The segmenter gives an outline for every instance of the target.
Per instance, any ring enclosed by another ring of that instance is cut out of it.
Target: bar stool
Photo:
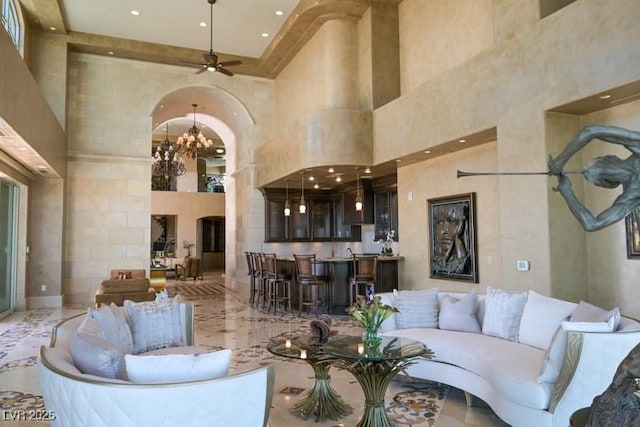
[[[252,306],[255,300],[255,295],[257,291],[256,284],[255,269],[253,261],[253,254],[249,251],[245,251],[246,263],[247,261],[248,274],[250,282],[250,303]]]
[[[316,276],[314,268],[316,264],[316,258],[315,254],[309,255],[294,255],[297,280],[299,288],[299,315],[302,314],[303,307],[314,307],[316,316],[318,315],[319,306],[324,305],[324,301],[320,297],[321,290],[325,290],[325,281],[317,276]]]
[[[286,273],[280,273],[277,269],[277,259],[276,254],[268,254],[264,253],[264,259],[267,282],[267,290],[268,302],[267,311],[269,311],[273,305],[273,313],[276,315],[278,303],[281,302],[286,310],[287,305],[290,313],[292,313],[291,302],[291,276]]]
[[[254,275],[256,282],[256,290],[257,298],[254,302],[256,306],[262,305],[263,308],[266,305],[267,299],[266,272],[264,268],[263,258],[261,253],[257,252],[253,252],[252,254],[254,269]]]
[[[377,268],[377,255],[359,255],[353,254],[353,275],[350,279],[350,298],[351,304],[356,303],[358,295],[363,295],[367,298],[375,293],[376,276]],[[364,294],[360,294],[360,289],[364,289]]]

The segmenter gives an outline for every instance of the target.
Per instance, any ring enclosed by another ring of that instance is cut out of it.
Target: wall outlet
[[[42,284],[41,287],[42,292],[45,292],[46,290],[46,284]]]
[[[517,270],[520,271],[529,271],[530,267],[530,264],[528,260],[517,260]]]

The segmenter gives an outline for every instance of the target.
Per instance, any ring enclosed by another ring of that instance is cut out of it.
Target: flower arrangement
[[[391,246],[393,242],[393,238],[395,237],[395,230],[391,230],[387,232],[386,239],[387,240],[379,239],[377,243],[382,246],[382,250],[381,252],[383,256],[392,256],[393,254],[393,250]]]
[[[369,300],[362,296],[358,296],[357,302],[353,305],[347,308],[347,312],[365,329],[364,340],[375,340],[379,345],[380,339],[378,335],[378,331],[384,321],[398,311],[395,307],[381,303],[381,296],[374,296]]]

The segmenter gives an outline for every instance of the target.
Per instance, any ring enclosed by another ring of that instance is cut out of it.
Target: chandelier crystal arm
[[[192,104],[194,119],[193,126],[176,141],[177,149],[180,154],[195,159],[199,157],[204,157],[205,151],[213,145],[213,141],[211,139],[207,139],[198,128],[196,122],[196,109],[199,104]]]

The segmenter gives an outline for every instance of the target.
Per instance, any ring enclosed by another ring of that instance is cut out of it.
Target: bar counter
[[[327,309],[330,314],[341,315],[346,314],[346,310],[349,305],[349,278],[353,273],[353,259],[349,257],[327,257],[325,258],[317,258],[318,270],[315,274],[325,276],[328,287],[328,304]],[[405,257],[397,256],[378,256],[377,263],[377,271],[375,292],[390,292],[398,287],[398,263]],[[299,301],[299,289],[295,272],[295,262],[293,257],[278,257],[278,271],[290,274],[292,278],[291,288],[293,309],[297,312]]]

